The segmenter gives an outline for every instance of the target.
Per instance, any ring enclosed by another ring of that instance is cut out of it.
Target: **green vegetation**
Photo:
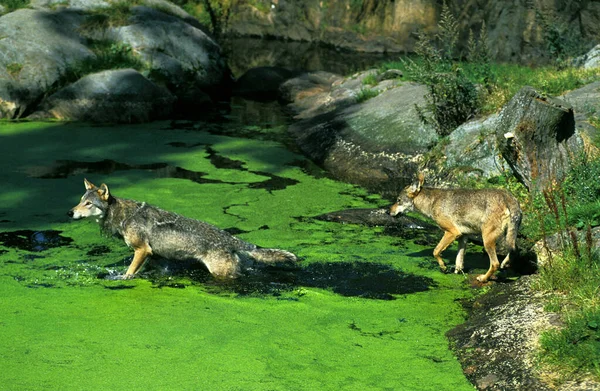
[[[538,290],[551,293],[547,309],[560,313],[565,322],[564,327],[545,332],[541,339],[540,362],[550,365],[562,376],[562,380],[591,373],[600,378],[600,330],[598,326],[600,318],[600,258],[595,249],[592,227],[600,225],[600,201],[600,160],[582,158],[572,170],[566,180],[536,195],[532,195],[522,205],[525,211],[522,232],[529,239],[529,246],[538,241],[545,247],[553,249],[553,253],[546,258],[540,267],[534,286]]]
[[[47,92],[49,95],[62,87],[78,80],[86,75],[106,70],[132,68],[142,72],[147,70],[147,66],[140,58],[135,55],[131,46],[124,43],[118,43],[110,41],[91,41],[88,46],[94,53],[95,57],[89,57],[67,69],[60,81]]]
[[[221,33],[221,25],[227,22],[234,0],[174,0],[173,2],[183,8],[184,10],[197,19],[204,25],[209,27],[214,35],[217,36]],[[270,12],[270,1],[257,0],[248,2],[255,8],[264,13]]]
[[[11,12],[15,10],[29,6],[30,1],[28,0],[0,0],[0,5],[1,5],[5,7],[7,12]]]
[[[24,66],[20,63],[8,63],[10,64],[6,65],[6,69],[9,75],[14,78],[18,77]]]
[[[245,137],[226,136],[240,133],[241,124],[179,123],[160,122],[133,126],[98,127],[79,124],[0,122],[0,167],[11,167],[0,171],[0,313],[0,354],[3,360],[0,382],[7,389],[58,389],[163,390],[167,389],[248,390],[359,390],[404,389],[473,391],[449,347],[445,333],[465,319],[460,301],[473,295],[462,275],[440,273],[430,254],[431,248],[385,232],[384,228],[320,221],[313,216],[346,208],[371,208],[387,206],[387,201],[358,187],[329,179],[305,158],[291,152],[274,139],[285,136],[285,126],[277,136],[271,126],[244,127]],[[280,247],[297,253],[303,260],[297,270],[276,270],[229,285],[214,282],[201,267],[180,266],[156,259],[144,266],[141,277],[127,282],[104,278],[125,269],[133,254],[121,240],[102,237],[95,221],[68,221],[66,213],[83,195],[83,177],[97,183],[106,182],[115,195],[140,200],[238,232],[239,237],[266,247]],[[41,240],[38,235],[51,229],[72,240],[64,246],[53,239]],[[487,256],[475,254],[468,259],[477,274],[487,267]]]
[[[418,61],[414,61],[410,58],[405,61],[404,67],[409,78],[425,84],[429,92],[426,98],[427,103],[422,107],[417,105],[416,108],[422,121],[426,124],[433,126],[440,136],[445,136],[449,134],[458,126],[477,114],[481,106],[481,95],[475,83],[465,73],[456,60],[456,47],[459,31],[457,22],[445,2],[442,8],[437,36],[433,39],[424,35],[419,37],[415,51]],[[488,74],[489,55],[485,44],[476,42],[471,36],[470,58],[475,69],[483,69],[475,75]],[[483,26],[479,42],[483,42],[486,36]],[[486,77],[485,82],[490,82]]]
[[[372,73],[367,75],[363,78],[362,83],[364,85],[368,85],[373,86],[377,84],[377,78],[375,74]]]
[[[357,103],[361,103],[379,95],[379,91],[375,89],[367,88],[361,88],[357,95],[356,100]]]

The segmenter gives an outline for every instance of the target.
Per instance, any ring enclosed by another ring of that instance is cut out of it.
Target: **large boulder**
[[[49,90],[57,85],[67,70],[87,59],[94,58],[95,54],[85,45],[85,41],[77,32],[85,16],[76,11],[51,12],[27,9],[21,9],[0,17],[0,96],[0,118],[20,118],[32,112],[36,103]]]
[[[74,76],[83,77],[88,73],[99,72],[113,66],[109,57],[126,55],[134,58],[138,65],[133,65],[155,84],[166,87],[178,98],[177,111],[184,114],[194,114],[202,110],[201,104],[215,101],[229,95],[231,78],[219,46],[197,21],[179,7],[165,0],[147,0],[133,3],[129,9],[119,8],[118,13],[112,12],[112,7],[122,7],[125,2],[118,3],[101,0],[33,0],[32,5],[35,9],[23,9],[0,16],[0,118],[17,118],[26,116],[37,110],[36,105],[45,97],[75,81]],[[115,20],[115,13],[120,16]]]
[[[345,103],[330,111],[297,122],[290,126],[289,131],[303,152],[339,179],[363,185],[384,193],[397,194],[398,190],[414,178],[420,159],[439,140],[435,130],[422,124],[415,109],[415,104],[423,104],[427,88],[415,83],[403,83],[402,85],[382,91],[378,96],[360,103],[356,103],[360,89],[344,89]],[[354,93],[353,104],[349,105],[347,96]],[[337,89],[333,89],[327,96],[332,96]]]
[[[177,96],[185,97],[186,89],[198,89],[199,93],[198,99],[203,100],[202,92],[209,96],[217,99],[224,95],[228,95],[231,78],[225,61],[221,56],[221,50],[218,44],[197,25],[189,22],[176,15],[145,6],[133,6],[127,25],[122,26],[110,27],[105,31],[90,31],[88,36],[110,40],[129,46],[139,57],[143,61],[150,79],[161,81]]]
[[[572,165],[573,157],[580,156],[583,151],[584,142],[575,130],[575,121],[572,107],[562,100],[542,95],[530,87],[524,87],[505,105],[500,113],[497,129],[496,138],[501,153],[512,169],[516,177],[520,179],[529,190],[542,190],[551,185],[554,181],[563,179]]]
[[[441,144],[438,160],[443,177],[452,176],[456,177],[463,176],[487,179],[502,175],[505,168],[505,163],[501,156],[496,144],[496,129],[498,121],[498,114],[493,114],[491,116],[471,121],[460,126],[449,135],[445,143]]]
[[[53,118],[104,123],[137,123],[166,118],[172,113],[175,97],[165,88],[157,86],[135,70],[130,69],[104,71],[86,76],[74,83],[47,98],[41,105],[40,110],[32,115],[31,118]]]

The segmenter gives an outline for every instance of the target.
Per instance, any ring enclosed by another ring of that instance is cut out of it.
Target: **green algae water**
[[[431,249],[386,233],[383,228],[319,221],[314,216],[342,209],[385,207],[389,202],[358,187],[329,179],[306,159],[290,151],[280,142],[285,126],[252,126],[162,122],[142,125],[106,127],[50,123],[0,123],[0,333],[0,390],[459,390],[473,390],[448,346],[445,333],[465,319],[459,300],[471,296],[463,276],[441,274],[430,255]],[[133,254],[120,239],[103,237],[94,221],[69,221],[66,213],[84,193],[83,178],[97,184],[106,183],[114,195],[144,201],[175,212],[211,223],[257,245],[291,250],[303,260],[298,267],[258,271],[230,284],[215,282],[199,264],[177,265],[161,259],[148,261],[136,280],[120,281],[109,277],[124,272]]]

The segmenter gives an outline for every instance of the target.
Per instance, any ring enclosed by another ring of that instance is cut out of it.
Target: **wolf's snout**
[[[392,216],[396,216],[399,212],[399,206],[396,202],[396,204],[392,205],[389,210],[389,215]]]
[[[70,209],[67,213],[67,214],[69,217],[73,217],[74,216],[74,212],[71,210]]]

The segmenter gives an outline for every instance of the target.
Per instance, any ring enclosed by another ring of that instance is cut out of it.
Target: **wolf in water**
[[[255,245],[244,241],[210,224],[163,210],[145,203],[113,196],[105,183],[98,187],[85,179],[84,183],[86,191],[79,204],[69,211],[68,215],[74,219],[95,217],[100,225],[102,231],[121,236],[127,245],[135,250],[133,260],[123,278],[132,278],[140,269],[149,256],[154,255],[173,260],[186,260],[193,259],[203,263],[211,274],[218,278],[235,278],[246,268],[251,266],[257,261],[262,263],[291,262],[297,261],[297,256],[285,250],[260,248]]]

